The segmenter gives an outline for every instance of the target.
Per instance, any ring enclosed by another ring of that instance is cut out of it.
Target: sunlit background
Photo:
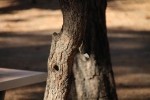
[[[119,100],[150,100],[150,0],[110,0],[108,3],[107,14],[107,22],[108,34],[110,46],[113,68],[114,70],[117,89]],[[61,29],[62,21],[62,15],[59,6],[58,0],[0,0],[0,67],[19,69],[31,70],[38,71],[47,71],[47,59],[49,54],[49,50],[51,41],[51,35],[53,32],[57,32]],[[44,95],[45,83],[41,83],[33,85],[10,90],[6,94],[6,100],[42,100]]]

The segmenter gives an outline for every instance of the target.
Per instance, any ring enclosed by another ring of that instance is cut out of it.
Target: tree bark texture
[[[63,24],[62,29],[60,33],[55,33],[53,34],[51,47],[50,54],[48,61],[48,75],[46,89],[45,93],[44,100],[65,100],[67,99],[71,84],[71,81],[73,61],[74,57],[77,52],[79,47],[81,44],[82,39],[85,32],[85,19],[86,19],[85,15],[86,15],[85,9],[86,5],[85,0],[60,0],[61,8],[63,15]]]
[[[80,47],[79,48],[79,52],[75,58],[74,61],[74,65],[73,69],[75,81],[74,84],[75,84],[75,88],[74,90],[76,97],[77,100],[117,100],[117,96],[116,92],[114,79],[111,62],[110,58],[109,47],[107,36],[106,21],[105,17],[106,19],[105,13],[107,4],[107,0],[89,0],[85,1],[88,2],[87,7],[87,13],[88,15],[86,19],[87,20],[85,33],[84,38]]]
[[[106,24],[105,20],[106,0],[60,0],[61,9],[63,14],[63,23],[62,30],[58,33],[53,34],[51,47],[50,54],[48,61],[48,75],[46,88],[45,93],[44,100],[101,100],[117,100],[116,90],[115,89],[115,84],[111,64],[109,51],[109,47],[107,37]],[[72,83],[72,88],[70,87]],[[71,88],[71,93],[70,91]]]

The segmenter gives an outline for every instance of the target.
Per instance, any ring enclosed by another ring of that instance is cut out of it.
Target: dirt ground
[[[111,54],[116,83],[119,100],[150,100],[150,0],[116,0],[118,1],[108,3],[107,13],[107,20],[108,34],[110,45]],[[47,59],[49,54],[49,50],[51,41],[51,34],[54,32],[59,32],[62,24],[62,15],[58,5],[58,1],[54,0],[48,1],[37,0],[37,4],[33,4],[30,0],[0,0],[0,67],[20,69],[39,71],[47,71]],[[10,90],[6,94],[6,100],[42,100],[44,95],[45,83],[41,83],[33,85]]]

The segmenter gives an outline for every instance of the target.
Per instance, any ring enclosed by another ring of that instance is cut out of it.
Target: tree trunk
[[[48,75],[46,88],[44,100],[71,100],[69,99],[76,100],[117,100],[117,98],[114,81],[113,74],[111,66],[109,50],[108,42],[106,32],[105,12],[106,6],[106,0],[60,0],[61,9],[63,14],[63,25],[62,29],[60,33],[54,33],[53,35],[50,54],[48,61]],[[73,96],[69,97],[69,93],[71,86],[72,82],[74,86],[71,90],[72,95]],[[73,68],[73,73],[72,71]]]
[[[111,63],[107,35],[105,12],[107,4],[107,0],[87,0],[88,4],[87,13],[88,15],[86,19],[87,20],[85,33],[84,38],[80,47],[79,50],[80,51],[75,58],[74,62],[75,61],[73,69],[75,80],[75,84],[76,90],[74,91],[76,95],[76,99],[79,100],[117,100],[114,78]]]

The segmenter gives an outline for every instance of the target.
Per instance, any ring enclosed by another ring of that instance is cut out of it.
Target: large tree
[[[60,33],[54,33],[52,39],[50,54],[48,61],[48,75],[46,88],[45,93],[44,100],[71,100],[69,99],[76,100],[117,100],[116,90],[115,89],[115,85],[112,68],[110,58],[109,48],[107,36],[106,26],[105,13],[107,2],[106,0],[59,0],[63,16],[63,24]]]

